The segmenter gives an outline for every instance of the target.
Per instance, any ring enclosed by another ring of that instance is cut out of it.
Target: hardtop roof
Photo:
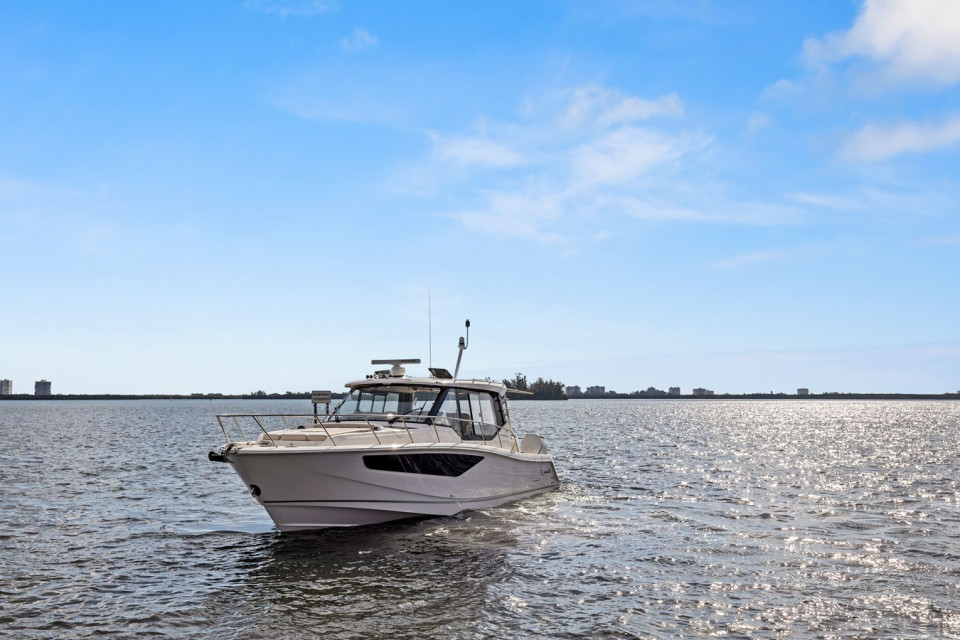
[[[404,377],[375,377],[349,382],[344,385],[351,389],[366,387],[395,386],[419,386],[441,388],[453,388],[484,391],[504,396],[508,389],[503,383],[490,380],[464,379],[450,379],[427,377]]]

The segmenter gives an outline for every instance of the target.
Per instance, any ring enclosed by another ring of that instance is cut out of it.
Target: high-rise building
[[[8,379],[0,380],[0,395],[12,395],[12,381]]]
[[[680,387],[670,387],[668,392],[670,396],[679,396],[681,395],[681,391]]]
[[[47,396],[51,395],[51,382],[46,380],[35,381],[35,389],[34,396]]]

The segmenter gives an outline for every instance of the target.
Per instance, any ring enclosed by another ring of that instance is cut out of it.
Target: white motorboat
[[[466,510],[488,508],[545,492],[560,485],[556,469],[542,437],[529,433],[519,440],[512,429],[505,385],[494,381],[457,378],[465,344],[462,337],[455,375],[432,367],[429,377],[407,377],[403,364],[418,364],[420,359],[374,360],[371,364],[388,364],[392,367],[348,384],[349,393],[331,413],[312,415],[217,415],[227,443],[209,454],[210,460],[230,463],[253,495],[266,510],[281,531],[364,525],[420,516],[450,516]],[[245,433],[255,428],[257,437],[249,439]]]

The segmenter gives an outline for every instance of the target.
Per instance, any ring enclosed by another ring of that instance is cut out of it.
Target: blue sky
[[[244,392],[335,388],[368,372],[371,358],[429,357],[428,296],[431,302],[434,365],[453,367],[464,318],[473,322],[463,374],[501,379],[517,372],[622,391],[673,386],[729,392],[778,391],[946,392],[960,389],[957,277],[960,272],[960,10],[952,0],[767,2],[761,1],[330,2],[319,0],[238,0],[231,2],[13,2],[0,5],[0,332],[0,377],[14,380],[14,392],[31,392],[33,380],[50,379],[55,393]]]

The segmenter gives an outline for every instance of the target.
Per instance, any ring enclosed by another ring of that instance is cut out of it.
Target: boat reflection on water
[[[246,620],[243,637],[311,638],[316,637],[473,637],[484,625],[484,613],[498,604],[495,586],[509,579],[509,554],[516,551],[517,539],[512,533],[491,525],[482,512],[453,518],[410,520],[351,529],[336,529],[258,536],[260,543],[249,546],[245,552],[232,554],[237,577],[229,590],[218,593],[210,606],[232,611]],[[256,608],[271,612],[267,617],[249,615]],[[222,631],[237,631],[227,620]],[[237,612],[240,600],[249,612]],[[256,603],[243,597],[256,592]]]

